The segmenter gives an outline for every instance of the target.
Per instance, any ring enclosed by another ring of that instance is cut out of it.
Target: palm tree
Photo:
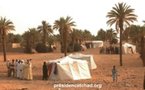
[[[12,30],[14,30],[14,26],[12,22],[11,21],[6,19],[6,18],[1,17],[0,20],[0,33],[2,37],[2,43],[3,51],[4,61],[6,61],[7,60],[6,55],[6,37],[8,32]]]
[[[23,33],[25,34],[22,35],[23,39],[23,44],[26,50],[24,50],[28,53],[32,53],[32,49],[35,48],[37,43],[40,42],[40,36],[39,38],[40,34],[37,30],[36,28],[29,28],[29,30]]]
[[[74,28],[73,27],[73,31],[70,36],[71,36],[71,42],[73,51],[74,51],[74,47],[77,42],[78,44],[78,42],[80,38],[79,36],[80,36],[79,30]]]
[[[131,29],[132,28],[129,27],[125,28],[125,29],[123,33],[122,32],[123,36],[122,34],[122,40],[126,41],[127,42],[128,42],[130,38],[129,35]]]
[[[115,37],[114,30],[112,29],[108,29],[107,31],[106,29],[106,33],[105,37],[106,35],[106,40],[110,41],[111,42]]]
[[[83,40],[87,41],[92,39],[92,35],[90,31],[86,30],[84,30],[83,33]]]
[[[133,15],[134,9],[131,9],[130,6],[129,6],[125,3],[119,3],[117,4],[119,5],[115,4],[115,8],[114,6],[110,12],[108,12],[107,16],[109,19],[107,22],[108,25],[113,26],[111,25],[116,24],[116,30],[119,31],[120,35],[120,66],[122,66],[122,33],[124,29],[124,25],[130,25],[130,23],[137,20],[136,17],[137,17],[134,13]]]
[[[137,25],[131,25],[129,28],[129,36],[132,41],[132,42],[136,44],[137,47],[140,42],[140,38],[139,37],[141,36],[141,32],[142,28],[141,30],[142,27]]]
[[[35,48],[36,44],[40,41],[40,36],[39,38],[40,33],[38,32],[36,28],[29,28],[29,32],[30,34],[29,38],[31,42],[32,48]]]
[[[106,41],[106,31],[102,29],[100,29],[97,34],[97,39],[101,40]]]
[[[31,37],[30,39],[31,35],[29,31],[25,31],[23,35],[22,34],[23,40],[23,44],[25,48],[25,52],[27,53],[31,53],[32,48],[31,41]]]
[[[55,29],[59,30],[59,34],[60,32],[62,46],[64,50],[64,54],[66,57],[67,53],[67,45],[68,47],[67,42],[69,33],[73,32],[72,31],[72,28],[70,27],[75,26],[74,22],[73,22],[71,17],[67,16],[66,18],[62,17],[60,17],[60,19],[55,21],[54,24],[54,29]]]
[[[50,24],[45,21],[42,21],[42,25],[38,26],[39,33],[40,32],[44,33],[43,34],[43,36],[42,41],[44,45],[47,45],[47,42],[48,34],[50,34],[54,31],[51,29],[51,25],[48,25]]]

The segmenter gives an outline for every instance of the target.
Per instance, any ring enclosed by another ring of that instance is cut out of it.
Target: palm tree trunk
[[[65,39],[63,39],[64,41],[64,55],[67,56],[67,35],[68,34],[64,33],[65,34],[63,38]]]
[[[122,66],[122,31],[121,29],[120,36],[120,66]]]
[[[6,42],[4,33],[5,33],[3,29],[2,41],[3,52],[4,62],[7,60],[6,55]]]
[[[72,48],[74,52],[74,46],[76,42],[75,41],[74,37],[75,37],[73,33],[72,38]]]
[[[119,26],[120,30],[120,66],[124,65],[122,63],[122,36],[123,26],[123,22],[122,21],[124,20],[120,20],[119,24],[120,22]]]
[[[67,56],[67,47],[66,42],[64,48],[65,48],[64,53],[65,56]]]
[[[43,42],[46,46],[46,38],[47,38],[46,34],[46,30],[44,30],[43,33]]]
[[[144,54],[145,50],[145,46],[144,48],[145,41],[144,43],[144,37],[142,35],[141,40],[141,51],[140,55],[141,53],[141,58],[143,62],[143,66],[145,66],[145,52]]]

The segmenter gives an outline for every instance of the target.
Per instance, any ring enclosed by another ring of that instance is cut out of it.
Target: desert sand
[[[44,81],[42,79],[42,67],[43,61],[47,60],[51,60],[59,58],[63,56],[63,54],[58,52],[48,53],[31,54],[17,53],[8,53],[7,58],[10,59],[17,59],[15,58],[23,59],[27,59],[31,58],[32,59],[33,69],[33,74],[34,80],[30,81],[24,80],[19,80],[15,78],[11,77],[7,77],[7,69],[5,63],[4,61],[3,63],[3,56],[1,52],[0,55],[0,90],[97,90],[97,88],[93,87],[72,87],[58,88],[54,88],[54,85],[59,84],[102,84],[102,88],[99,90],[143,90],[143,82],[145,69],[142,64],[142,62],[139,56],[139,54],[131,54],[123,55],[123,66],[120,66],[119,63],[119,55],[115,55],[98,54],[98,49],[91,49],[87,50],[80,53],[88,54],[92,54],[94,57],[95,62],[97,65],[97,69],[91,71],[92,79],[84,80],[80,80],[74,81],[70,80],[64,81],[59,81],[61,80],[55,81],[50,80]],[[116,67],[118,71],[118,81],[116,82],[112,82],[111,71],[113,65],[116,65]]]

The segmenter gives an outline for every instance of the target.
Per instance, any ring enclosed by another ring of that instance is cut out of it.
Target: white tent
[[[92,48],[103,47],[103,41],[87,41],[84,43],[90,43],[90,47]]]
[[[90,79],[91,77],[90,70],[87,62],[86,61],[73,59],[69,57],[65,57],[55,60],[49,61],[48,64],[53,64],[52,67],[51,73],[49,77],[49,79],[56,80],[75,80],[86,79]],[[55,72],[56,70],[54,69],[57,69],[57,73]]]
[[[103,47],[103,41],[92,41],[93,47],[94,48],[99,47]]]
[[[71,54],[68,56],[75,59],[79,59],[84,60],[88,62],[90,70],[91,69],[96,69],[97,67],[97,66],[93,58],[93,55],[87,55],[79,53],[74,53],[76,54]]]
[[[123,46],[124,55],[125,54],[135,54],[136,52],[136,46],[128,43],[124,43]]]

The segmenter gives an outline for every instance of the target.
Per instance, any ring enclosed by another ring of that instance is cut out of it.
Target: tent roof
[[[48,61],[48,63],[59,63],[60,64],[71,63],[75,62],[80,63],[84,63],[88,62],[81,59],[75,59],[68,56],[65,57],[59,58],[60,59],[52,60]]]
[[[79,59],[84,60],[86,60],[88,62],[90,69],[96,69],[97,67],[97,66],[93,58],[93,55],[87,55],[79,53],[74,53],[76,54],[70,54],[69,57],[79,60]]]

